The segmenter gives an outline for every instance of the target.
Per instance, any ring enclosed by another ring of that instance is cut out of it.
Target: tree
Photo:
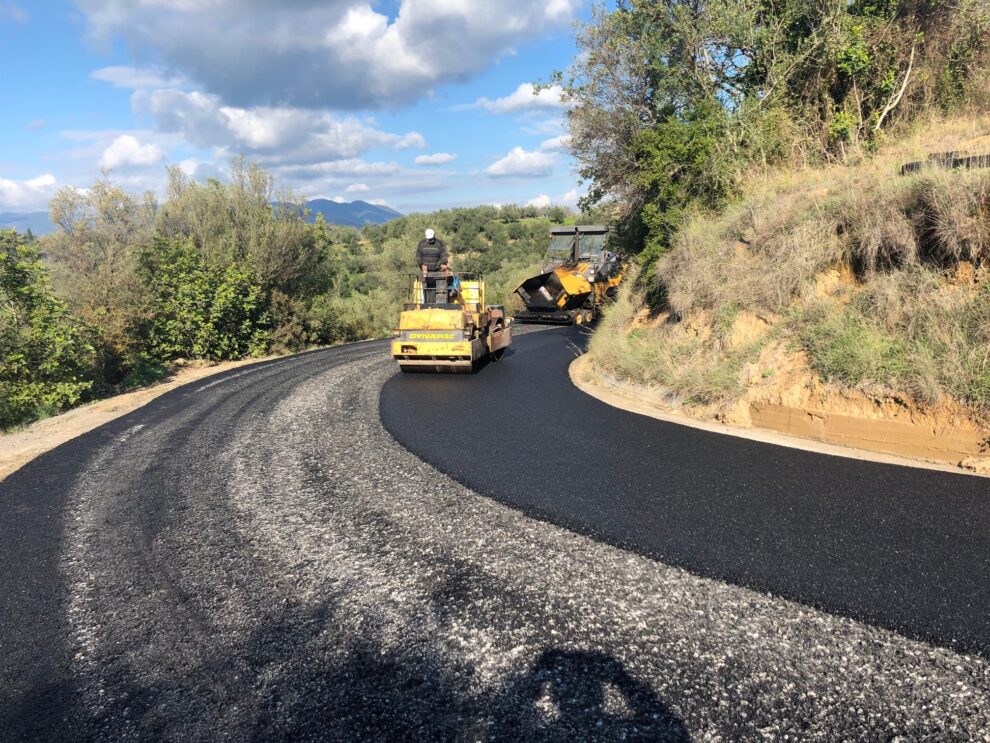
[[[245,266],[233,262],[225,266],[208,264],[200,252],[188,241],[156,238],[151,246],[140,252],[138,274],[148,293],[148,305],[141,332],[146,351],[152,358],[163,361],[179,358],[234,359],[262,353],[267,348],[270,328],[267,298],[263,289]]]
[[[981,79],[990,48],[990,16],[986,0],[853,0],[618,0],[613,11],[597,6],[593,22],[578,30],[579,53],[567,76],[558,75],[570,104],[571,148],[590,187],[583,208],[611,202],[630,250],[650,247],[653,255],[667,248],[685,213],[694,208],[717,208],[732,194],[741,172],[748,167],[772,165],[790,159],[821,160],[846,158],[871,144],[884,130],[936,106],[945,109],[962,104],[968,86]]]
[[[131,329],[141,310],[143,298],[135,272],[137,252],[150,238],[157,203],[149,193],[141,202],[106,180],[100,180],[84,193],[71,188],[62,189],[51,202],[51,217],[58,230],[44,239],[44,248],[54,264],[54,275],[59,293],[67,299],[74,312],[99,335],[101,373],[104,381],[113,385],[125,374],[137,347]]]
[[[249,164],[241,157],[231,160],[231,177],[228,183],[212,180],[202,183],[190,181],[177,166],[169,169],[166,199],[157,216],[156,232],[166,238],[188,239],[210,265],[246,264],[267,290],[277,289],[288,294],[311,292],[308,282],[322,258],[305,221],[305,206],[290,192],[278,192],[272,175],[255,163]]]
[[[43,413],[57,412],[78,402],[92,386],[91,370],[94,354],[82,331],[72,319],[65,305],[54,296],[47,271],[41,261],[37,248],[12,231],[0,231],[0,430],[25,422]]]

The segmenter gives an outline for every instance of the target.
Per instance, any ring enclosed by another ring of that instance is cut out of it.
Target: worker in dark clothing
[[[416,263],[423,273],[440,271],[446,273],[448,269],[449,256],[446,246],[442,240],[437,239],[433,229],[426,229],[425,234],[425,239],[419,242],[416,252]]]
[[[416,252],[416,262],[423,275],[424,301],[431,304],[438,303],[446,303],[448,299],[449,256],[446,246],[442,240],[436,238],[434,229],[426,229],[425,234],[425,239],[419,243]]]

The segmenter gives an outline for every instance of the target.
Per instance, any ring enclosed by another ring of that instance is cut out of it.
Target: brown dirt
[[[844,265],[842,267],[825,271],[819,274],[815,279],[813,297],[820,299],[842,299],[850,296],[849,288],[855,288],[858,282],[851,267]]]
[[[771,320],[759,316],[749,311],[741,311],[736,317],[728,335],[728,345],[733,348],[738,348],[750,345],[762,339],[770,330],[772,326]]]
[[[252,359],[214,364],[203,362],[178,363],[176,371],[166,380],[150,386],[85,405],[56,416],[39,421],[15,432],[0,435],[0,481],[36,457],[74,438],[141,407],[161,395],[185,384],[232,369],[276,358],[272,356],[259,359]]]
[[[786,435],[773,430],[732,425],[713,419],[702,419],[693,416],[699,411],[671,404],[662,391],[642,388],[602,375],[591,367],[585,354],[574,361],[570,368],[570,375],[573,382],[579,389],[610,405],[635,413],[682,425],[725,435],[834,456],[942,471],[979,475],[990,475],[990,459],[973,459],[960,466],[884,453],[880,451],[850,447],[793,435]]]
[[[758,429],[833,445],[961,468],[990,476],[990,427],[965,406],[946,398],[933,405],[925,405],[885,387],[846,388],[824,382],[810,367],[807,356],[779,341],[768,342],[755,362],[745,365],[740,375],[744,394],[729,403],[700,406],[685,405],[665,390],[646,387],[615,379],[584,365],[580,380],[591,394],[602,397],[605,392],[636,400],[640,405],[666,413],[727,426],[736,430]],[[746,311],[738,313],[726,337],[731,347],[742,347],[760,341],[772,330],[774,318],[765,318]],[[836,270],[820,277],[815,290],[820,297],[841,294],[854,278]],[[704,340],[712,318],[700,312],[684,323],[683,331],[699,335]]]

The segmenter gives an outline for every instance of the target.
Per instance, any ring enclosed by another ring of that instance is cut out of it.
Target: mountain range
[[[337,202],[326,199],[314,199],[306,202],[306,206],[310,211],[308,221],[314,222],[317,214],[321,214],[328,223],[345,226],[360,227],[366,224],[381,224],[403,216],[400,212],[388,207],[376,205],[360,200],[349,202]]]
[[[367,224],[381,224],[403,216],[400,212],[388,207],[376,205],[360,200],[349,202],[337,202],[326,199],[314,199],[306,202],[306,206],[310,213],[306,221],[315,222],[317,214],[321,214],[328,223],[359,228]],[[37,237],[55,232],[55,225],[51,222],[48,211],[26,213],[0,212],[0,230],[13,229],[25,234],[29,229]]]
[[[56,226],[51,222],[48,211],[40,211],[28,213],[0,213],[0,230],[6,230],[13,229],[20,233],[26,233],[29,229],[36,237],[54,232]]]

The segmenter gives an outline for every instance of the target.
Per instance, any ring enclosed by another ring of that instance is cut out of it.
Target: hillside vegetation
[[[320,218],[309,225],[301,201],[279,190],[263,168],[235,160],[230,182],[191,182],[173,168],[165,199],[137,198],[102,180],[84,193],[67,188],[53,200],[50,212],[58,232],[34,242],[13,231],[0,232],[0,430],[161,378],[174,363],[194,359],[228,360],[387,335],[397,322],[399,309],[407,298],[415,248],[428,225],[450,246],[455,270],[487,273],[490,301],[510,302],[513,288],[535,269],[546,247],[549,225],[573,218],[567,210],[509,206],[456,209],[409,216],[360,230],[328,224]]]
[[[651,278],[637,289],[629,285],[592,343],[592,355],[600,367],[626,379],[668,388],[686,402],[704,404],[730,401],[742,393],[748,366],[767,358],[767,347],[803,354],[806,363],[824,378],[851,386],[881,383],[932,404],[947,394],[983,410],[990,407],[990,292],[985,268],[990,252],[990,171],[926,171],[899,177],[900,165],[937,149],[990,140],[990,117],[947,123],[882,152],[860,165],[789,170],[746,184],[747,194],[717,216],[700,215],[688,220],[674,241],[672,250],[658,259]],[[651,289],[667,297],[661,311],[651,313],[642,294]],[[774,374],[772,361],[760,373]]]
[[[598,372],[665,391],[670,402],[731,418],[734,404],[756,386],[787,396],[783,379],[823,380],[839,387],[875,390],[927,406],[949,399],[965,403],[978,416],[990,411],[990,289],[990,171],[926,168],[902,177],[901,165],[942,152],[990,153],[990,56],[990,3],[981,1],[937,2],[711,3],[695,14],[682,2],[646,3],[632,0],[600,15],[580,36],[584,51],[567,81],[574,106],[571,118],[576,153],[593,183],[590,200],[611,205],[626,241],[641,250],[639,278],[625,289],[591,344],[591,359]],[[604,131],[607,120],[625,122]]]

